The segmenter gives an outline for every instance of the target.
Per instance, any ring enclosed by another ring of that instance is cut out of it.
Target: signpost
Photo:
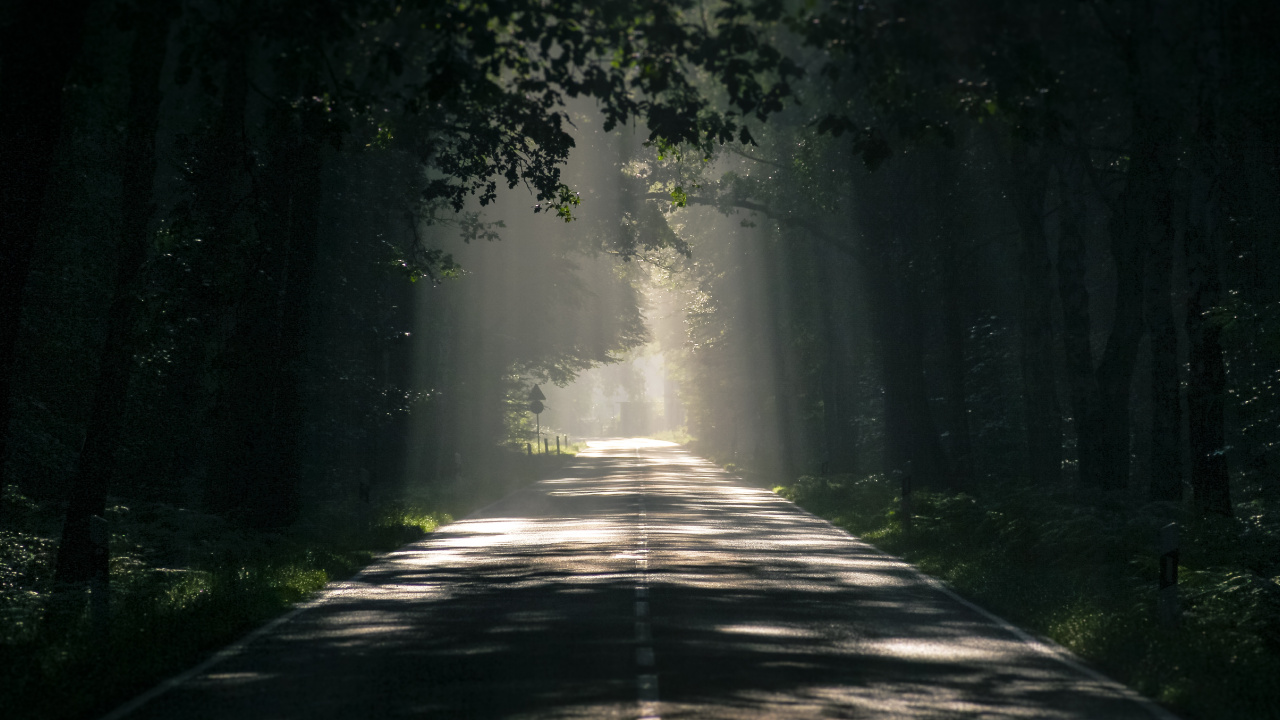
[[[529,395],[529,401],[528,408],[530,412],[534,413],[536,418],[537,437],[540,441],[540,414],[545,408],[543,402],[546,398],[538,385],[534,385]]]

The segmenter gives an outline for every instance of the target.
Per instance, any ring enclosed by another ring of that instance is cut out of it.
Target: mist
[[[529,644],[494,640],[492,665],[411,710],[458,716],[493,677],[493,716],[569,713],[658,717],[662,709],[810,707],[841,714],[908,685],[930,712],[977,706],[1023,712],[1093,713],[1111,695],[1145,711],[1201,718],[1274,717],[1280,657],[1280,177],[1276,9],[1261,0],[806,3],[688,2],[335,3],[109,0],[58,5],[22,0],[0,11],[0,510],[0,644],[8,678],[0,703],[29,718],[97,715],[348,578],[383,577],[406,604],[391,610],[439,658],[484,654],[432,625],[451,612],[469,617],[476,638],[518,627]],[[532,698],[518,694],[518,667],[558,668],[527,655],[552,637],[630,638],[623,653],[574,672],[632,672]],[[1024,666],[954,648],[1007,630],[1075,672],[1009,698],[966,683]],[[510,608],[498,566],[524,578],[542,620]],[[1115,678],[1096,698],[1071,663]],[[723,669],[681,687],[671,667]],[[901,664],[851,679],[877,651]],[[977,664],[940,679],[929,668],[959,659]],[[948,635],[919,618],[945,604]],[[628,598],[622,632],[612,626],[615,596]],[[884,595],[918,573],[924,590]],[[860,644],[882,627],[903,643]],[[958,629],[976,607],[984,630]]]

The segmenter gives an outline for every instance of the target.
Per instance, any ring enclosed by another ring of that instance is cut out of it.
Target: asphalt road
[[[108,716],[136,719],[509,718],[1120,718],[1172,717],[1119,686],[1085,670],[1063,652],[1037,643],[930,582],[906,566],[762,489],[747,486],[677,447],[652,440],[595,442],[563,477],[544,480],[385,558],[321,599]]]

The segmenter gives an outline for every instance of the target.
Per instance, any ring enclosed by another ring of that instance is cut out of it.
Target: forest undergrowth
[[[1144,503],[1137,495],[1088,496],[1072,488],[1031,487],[993,482],[958,495],[915,491],[912,528],[903,532],[896,481],[883,475],[804,477],[775,491],[887,552],[907,560],[985,608],[1062,645],[1110,675],[1190,719],[1280,718],[1280,563],[1280,504],[1244,490],[1234,518],[1196,515],[1189,507],[1173,503]],[[1158,530],[1171,521],[1179,522],[1181,623],[1176,629],[1163,628],[1157,620]]]
[[[6,718],[74,719],[102,712],[195,663],[324,588],[330,582],[351,576],[383,553],[413,541],[572,460],[572,453],[527,457],[509,451],[496,453],[475,476],[444,484],[377,493],[366,503],[353,496],[311,503],[291,526],[273,531],[253,530],[220,517],[169,504],[113,498],[108,518],[111,533],[110,622],[105,634],[94,628],[86,591],[54,593],[53,572],[60,517],[57,508],[33,502],[11,485],[4,487],[2,514],[9,520],[0,534],[0,704]]]

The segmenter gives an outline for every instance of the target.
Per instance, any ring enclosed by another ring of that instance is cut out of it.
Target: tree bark
[[[794,259],[780,254],[777,248],[763,241],[759,248],[760,259],[773,268],[774,273],[761,268],[762,285],[766,300],[761,309],[769,330],[767,346],[772,349],[773,411],[762,417],[762,434],[773,440],[763,447],[771,446],[777,469],[790,478],[802,471],[800,451],[803,445],[803,425],[800,404],[801,382],[795,367],[794,353],[788,351],[796,344],[788,318],[793,316],[792,305],[795,294],[793,289],[797,274],[793,267]]]
[[[1225,429],[1226,372],[1221,341],[1222,328],[1209,314],[1222,303],[1221,258],[1223,252],[1219,205],[1216,189],[1216,169],[1212,154],[1216,131],[1212,110],[1207,102],[1202,104],[1193,153],[1188,220],[1184,235],[1188,285],[1186,327],[1189,343],[1189,369],[1187,393],[1191,481],[1194,503],[1200,512],[1232,516]]]
[[[928,404],[924,375],[923,322],[918,279],[911,272],[880,273],[876,281],[876,314],[884,389],[885,417],[888,455],[891,469],[906,470],[909,462],[918,486],[948,488],[955,483]]]
[[[1101,468],[1102,440],[1099,415],[1101,400],[1094,366],[1089,296],[1086,282],[1087,250],[1080,223],[1086,215],[1086,208],[1081,200],[1078,176],[1072,172],[1069,161],[1065,159],[1058,165],[1059,195],[1062,204],[1058,248],[1058,285],[1063,317],[1063,339],[1066,373],[1077,445],[1078,481],[1083,487],[1097,488],[1102,486]]]
[[[1130,393],[1135,359],[1144,330],[1152,333],[1152,420],[1153,478],[1160,475],[1162,485],[1180,484],[1180,425],[1177,368],[1177,340],[1169,307],[1170,300],[1172,228],[1171,221],[1171,176],[1174,166],[1172,155],[1176,135],[1175,122],[1168,110],[1163,111],[1145,86],[1135,88],[1132,114],[1133,140],[1125,184],[1108,225],[1117,286],[1114,323],[1097,373],[1103,409],[1100,429],[1103,438],[1102,487],[1108,489],[1126,487],[1131,466]],[[1141,77],[1136,60],[1129,69],[1135,79]],[[1167,486],[1160,493],[1173,496]]]
[[[1127,186],[1109,224],[1111,251],[1116,277],[1115,303],[1112,326],[1097,369],[1097,380],[1100,402],[1097,428],[1100,439],[1098,465],[1099,487],[1104,490],[1122,489],[1127,486],[1131,461],[1130,410],[1130,393],[1134,365],[1142,335],[1142,257],[1141,248],[1129,227],[1131,220],[1126,218],[1134,190]],[[1142,182],[1130,177],[1127,183]]]
[[[1032,159],[1027,148],[1019,143],[1013,150],[1012,196],[1020,230],[1019,265],[1021,288],[1020,343],[1029,475],[1032,482],[1057,484],[1061,478],[1062,452],[1062,414],[1057,394],[1052,313],[1052,267],[1048,252],[1045,225],[1044,200],[1047,187],[1048,164],[1041,159]]]
[[[826,359],[823,374],[823,420],[826,455],[826,471],[832,473],[852,473],[857,471],[857,429],[855,424],[851,382],[852,375],[849,318],[845,310],[849,301],[843,291],[848,285],[848,278],[835,270],[845,264],[834,248],[823,242],[816,250],[824,287],[820,297]]]
[[[0,478],[7,458],[7,444],[16,344],[20,330],[23,296],[42,215],[44,199],[62,127],[62,90],[68,74],[82,46],[84,21],[92,0],[29,0],[20,6],[0,42],[0,229]]]
[[[929,230],[921,220],[916,204],[931,192],[920,184],[933,166],[922,167],[918,161],[897,159],[855,185],[855,195],[861,202],[854,206],[856,225],[875,242],[862,242],[850,249],[865,272],[884,394],[885,450],[888,471],[906,471],[909,465],[918,487],[953,488],[955,479],[929,405],[924,362],[925,327],[921,297],[923,260],[921,250]]]
[[[942,313],[943,337],[945,347],[947,428],[950,440],[949,444],[951,464],[955,477],[953,485],[958,488],[970,487],[974,479],[974,463],[968,416],[968,405],[965,378],[968,367],[964,348],[965,331],[960,312],[962,297],[959,287],[959,276],[961,263],[953,239],[948,241],[947,256],[942,270],[944,297]]]
[[[172,16],[170,3],[152,1],[141,8],[129,62],[130,94],[127,113],[128,121],[122,166],[121,230],[118,241],[114,295],[109,309],[107,336],[101,351],[99,376],[95,388],[83,447],[77,462],[57,560],[56,579],[63,582],[81,582],[107,575],[106,554],[95,554],[90,540],[90,518],[104,515],[109,484],[116,467],[116,453],[132,368],[134,344],[133,332],[138,294],[138,279],[146,259],[148,244],[148,227],[154,211],[153,186],[156,170],[155,144],[161,95],[159,83],[167,49],[167,38]]]
[[[224,393],[222,422],[223,460],[210,488],[210,506],[214,511],[236,515],[250,526],[273,527],[292,522],[299,505],[302,410],[301,385],[310,294],[316,262],[321,191],[321,150],[319,137],[306,116],[278,108],[274,110],[272,158],[259,181],[261,206],[257,217],[258,237],[262,252],[255,265],[247,300],[240,306],[236,329],[227,349],[232,371]]]
[[[1221,327],[1207,315],[1221,302],[1217,240],[1218,236],[1213,225],[1203,219],[1193,218],[1185,233],[1189,282],[1186,327],[1190,343],[1190,356],[1187,400],[1193,500],[1200,511],[1230,516],[1234,513],[1230,493],[1225,431],[1225,410],[1226,378],[1221,340]]]
[[[1109,230],[1117,283],[1115,317],[1098,372],[1102,408],[1100,428],[1103,440],[1101,481],[1104,490],[1126,486],[1131,465],[1130,393],[1135,357],[1144,332],[1150,333],[1152,356],[1151,387],[1151,460],[1148,486],[1151,497],[1173,499],[1181,497],[1181,427],[1176,329],[1173,322],[1170,297],[1173,241],[1172,210],[1172,177],[1176,169],[1176,149],[1182,108],[1176,100],[1184,91],[1184,79],[1169,54],[1175,40],[1168,36],[1161,9],[1150,3],[1135,7],[1119,50],[1127,67],[1131,98],[1131,138],[1124,186],[1113,209]]]
[[[1150,338],[1151,357],[1151,426],[1148,495],[1151,500],[1166,501],[1180,501],[1182,497],[1182,462],[1180,384],[1178,365],[1178,338],[1171,305],[1174,229],[1172,223],[1172,193],[1166,172],[1162,174],[1153,199],[1151,225],[1147,232],[1143,310],[1144,324]]]
[[[1192,143],[1188,221],[1184,236],[1188,291],[1185,323],[1189,342],[1189,369],[1187,393],[1191,483],[1194,502],[1199,512],[1233,516],[1230,489],[1225,427],[1226,370],[1223,357],[1222,326],[1209,315],[1222,301],[1222,259],[1224,254],[1219,185],[1220,167],[1213,154],[1219,145],[1218,122],[1221,86],[1228,72],[1228,56],[1223,45],[1224,10],[1218,3],[1200,2],[1199,56],[1203,70],[1196,130]]]

